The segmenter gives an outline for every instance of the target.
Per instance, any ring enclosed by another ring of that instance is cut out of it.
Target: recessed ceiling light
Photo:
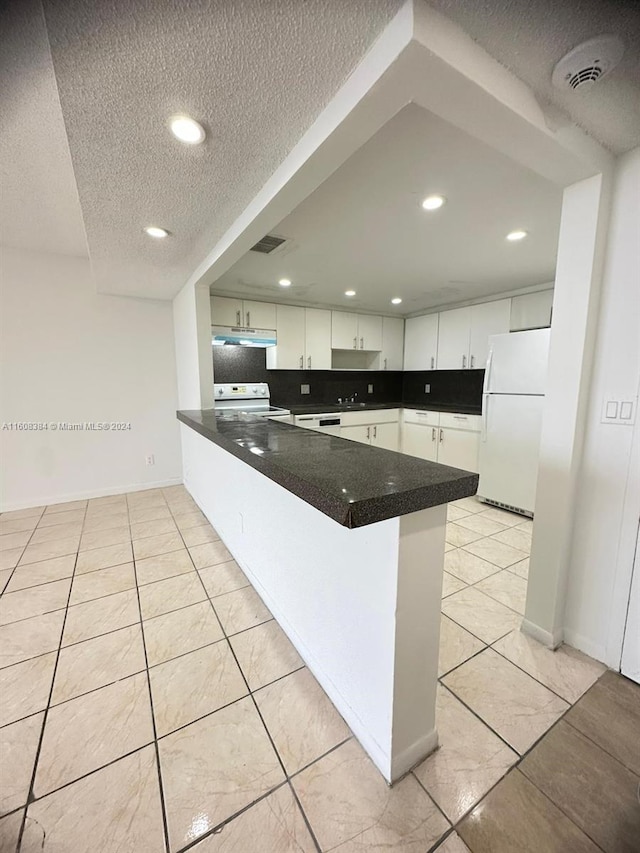
[[[397,305],[402,303],[402,299],[398,297],[394,298],[391,301],[392,304]]]
[[[158,239],[166,238],[170,234],[166,229],[155,226],[149,226],[144,228],[145,233],[149,236]]]
[[[518,241],[524,239],[527,235],[527,231],[519,229],[511,232],[507,235],[506,239],[513,242]]]
[[[445,200],[444,196],[438,195],[430,195],[423,200],[422,205],[423,209],[430,211],[437,210],[444,204]]]
[[[187,116],[179,115],[171,118],[170,123],[170,129],[174,136],[180,141],[186,144],[193,145],[203,142],[206,134],[204,128],[197,121]]]
[[[292,282],[289,279],[283,278],[279,280],[279,285],[283,287],[290,287]]]
[[[354,290],[347,290],[349,291],[345,291],[345,296],[350,297],[352,297],[356,295],[356,291]]]

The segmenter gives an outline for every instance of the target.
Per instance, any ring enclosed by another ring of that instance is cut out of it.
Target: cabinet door
[[[471,317],[471,307],[466,307],[442,312],[439,315],[437,369],[463,369],[469,367],[469,352]]]
[[[373,425],[371,429],[371,442],[372,446],[394,451],[399,451],[399,424],[397,423],[383,423]]]
[[[311,369],[326,370],[331,369],[331,311],[322,309],[305,309],[305,369]]]
[[[551,325],[551,319],[553,296],[553,289],[519,296],[511,298],[511,314],[510,331],[517,331],[547,327]]]
[[[437,457],[438,442],[437,441],[439,432],[437,427],[430,427],[412,423],[404,423],[402,427],[402,452],[408,455],[414,456],[431,461],[436,461]]]
[[[248,327],[264,329],[276,329],[276,304],[247,301],[243,301],[244,320],[244,324]]]
[[[510,325],[511,305],[510,298],[471,306],[470,353],[468,367],[478,369],[485,367],[488,354],[488,340],[491,335],[508,333]]]
[[[358,349],[358,317],[356,314],[336,311],[332,311],[332,332],[331,345],[333,349]]]
[[[271,368],[284,369],[302,369],[304,364],[305,338],[305,308],[277,305],[276,317],[277,347],[267,348],[267,366]]]
[[[438,456],[437,461],[441,464],[447,465],[476,473],[478,472],[478,464],[480,433],[446,428],[440,428],[438,433],[439,437],[438,446]]]
[[[404,370],[431,370],[436,369],[437,355],[439,317],[438,313],[407,319],[405,323],[404,362]]]
[[[404,320],[400,318],[392,318],[384,317],[382,320],[382,349],[380,367],[384,370],[403,370],[404,329]]]
[[[223,297],[211,296],[211,321],[212,325],[221,326],[242,326],[243,320],[242,301],[238,299]]]
[[[370,444],[373,427],[371,426],[359,425],[357,426],[342,426],[340,430],[340,437],[350,440],[366,444]]]
[[[369,351],[380,351],[382,348],[382,317],[369,315],[358,315],[358,349]]]

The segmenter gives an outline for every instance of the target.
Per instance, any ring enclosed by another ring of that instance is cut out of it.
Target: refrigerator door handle
[[[484,394],[483,397],[482,422],[481,429],[481,442],[486,444],[487,436],[487,429],[488,411],[490,396],[489,394]]]
[[[488,354],[485,371],[484,378],[483,390],[483,394],[487,394],[489,391],[490,380],[492,364],[493,356],[493,349],[490,349]]]

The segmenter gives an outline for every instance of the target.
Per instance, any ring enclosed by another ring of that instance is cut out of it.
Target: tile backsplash
[[[253,382],[268,382],[273,405],[289,406],[297,404],[334,404],[339,399],[356,395],[359,402],[403,402],[409,404],[457,405],[481,408],[484,370],[404,372],[400,371],[349,371],[267,370],[266,365],[266,349],[235,346],[213,347],[214,381],[218,383]],[[301,386],[308,386],[309,393],[301,393]],[[430,385],[430,393],[425,393],[426,384]]]

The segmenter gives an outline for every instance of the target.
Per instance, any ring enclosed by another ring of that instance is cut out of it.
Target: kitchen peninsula
[[[447,502],[476,493],[478,477],[474,474],[239,412],[179,411],[186,486],[253,585],[387,781],[394,782],[437,746],[435,712],[441,595]]]

